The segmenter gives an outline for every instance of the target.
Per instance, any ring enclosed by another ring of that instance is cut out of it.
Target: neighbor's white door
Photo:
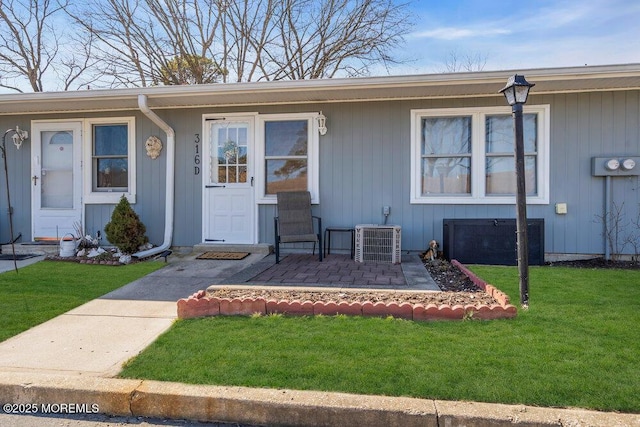
[[[204,158],[210,161],[205,161],[203,183],[203,239],[205,243],[246,244],[255,243],[254,230],[255,207],[253,185],[253,118],[242,117],[235,119],[206,119],[205,124],[205,141]]]
[[[32,191],[32,235],[34,240],[51,239],[60,239],[67,233],[74,233],[74,224],[82,222],[82,209],[81,138],[82,126],[81,122],[32,122],[32,163],[30,184]]]

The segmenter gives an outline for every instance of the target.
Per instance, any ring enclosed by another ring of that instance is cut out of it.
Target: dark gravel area
[[[437,259],[433,260],[424,260],[424,265],[431,276],[442,291],[461,292],[469,292],[473,293],[482,292],[484,291],[477,286],[465,275],[456,267],[446,260]]]

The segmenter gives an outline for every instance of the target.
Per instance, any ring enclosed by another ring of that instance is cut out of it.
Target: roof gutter
[[[166,179],[165,186],[166,190],[165,203],[165,227],[164,240],[161,246],[155,247],[151,249],[135,253],[131,257],[140,258],[144,258],[156,255],[170,248],[172,242],[172,238],[174,221],[174,196],[175,154],[175,133],[172,127],[171,127],[154,112],[148,107],[146,95],[138,94],[138,105],[141,112],[166,133],[166,153],[167,157],[166,166]]]

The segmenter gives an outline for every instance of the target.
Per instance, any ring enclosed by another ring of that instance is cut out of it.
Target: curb
[[[103,413],[111,415],[194,420],[204,422],[225,422],[255,425],[306,426],[313,427],[343,425],[358,426],[446,427],[523,426],[575,426],[640,427],[640,414],[609,413],[578,409],[543,408],[526,406],[468,402],[455,402],[403,397],[369,396],[342,393],[191,385],[167,382],[51,375],[13,372],[1,372],[0,377],[0,403],[42,408],[46,404],[68,404],[70,408],[81,409],[72,413]]]

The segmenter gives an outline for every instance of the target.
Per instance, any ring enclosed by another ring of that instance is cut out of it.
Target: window
[[[214,122],[212,132],[211,149],[213,153],[217,152],[217,157],[213,164],[212,173],[217,176],[210,176],[210,182],[218,184],[234,184],[247,182],[248,152],[248,137],[249,125],[245,122],[227,122],[219,124]]]
[[[318,203],[318,135],[317,124],[315,119],[317,115],[304,113],[287,115],[259,115],[257,146],[257,151],[259,158],[257,162],[257,181],[261,202],[274,203],[276,194],[281,191],[310,191],[313,203]]]
[[[107,119],[90,119],[86,121],[84,135],[88,139],[85,143],[85,195],[85,203],[117,203],[122,195],[126,196],[130,202],[135,203],[135,131],[133,118],[109,118]]]
[[[412,124],[411,203],[485,204],[515,204],[516,181],[515,175],[513,118],[509,107],[488,107],[487,108],[461,109],[412,110],[411,120]],[[524,135],[526,187],[528,204],[548,204],[549,182],[549,106],[524,106]]]
[[[421,119],[421,166],[422,172],[421,195],[440,194],[471,194],[471,178],[470,180],[472,135],[471,117],[466,116],[437,118],[433,117],[426,117]]]

